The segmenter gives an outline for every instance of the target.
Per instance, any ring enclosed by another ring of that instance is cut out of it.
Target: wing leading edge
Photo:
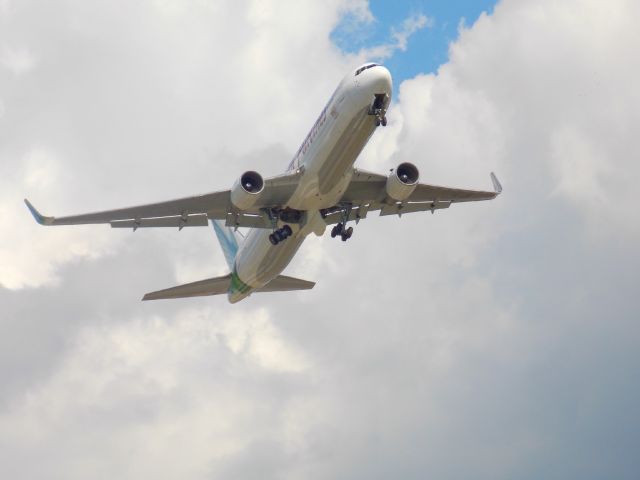
[[[344,221],[360,220],[365,218],[370,211],[380,211],[380,216],[395,215],[402,215],[408,213],[432,211],[448,208],[454,203],[491,200],[498,196],[502,191],[502,186],[493,171],[490,175],[494,190],[487,191],[453,188],[420,183],[413,192],[406,200],[401,202],[390,200],[387,196],[386,188],[387,176],[362,170],[356,169],[348,186],[337,208],[325,211],[324,216],[326,224],[332,224]]]
[[[123,208],[62,217],[46,216],[42,214],[26,199],[24,200],[35,220],[42,225],[110,224],[115,228],[176,227],[206,226],[209,219],[223,220],[228,225],[244,227],[266,227],[268,222],[262,209],[283,205],[292,195],[297,185],[298,173],[277,176],[265,180],[265,189],[259,200],[249,211],[237,211],[230,200],[230,191],[226,190],[161,202]]]

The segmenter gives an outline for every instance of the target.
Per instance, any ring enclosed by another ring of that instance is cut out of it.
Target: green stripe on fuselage
[[[244,283],[239,277],[235,269],[234,269],[232,273],[230,286],[229,290],[231,294],[238,292],[243,294],[249,291],[252,287]]]

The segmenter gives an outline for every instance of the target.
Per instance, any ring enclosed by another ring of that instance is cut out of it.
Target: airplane
[[[332,225],[331,237],[347,241],[353,235],[353,227],[346,224],[365,219],[370,212],[379,211],[381,216],[425,212],[449,208],[453,203],[489,200],[499,195],[503,188],[492,172],[493,191],[470,190],[430,185],[419,182],[419,170],[413,163],[402,162],[386,176],[353,167],[355,161],[376,129],[387,124],[386,114],[390,104],[392,92],[392,78],[388,69],[378,63],[366,63],[345,75],[291,161],[285,173],[271,178],[264,178],[254,170],[243,172],[230,189],[195,196],[131,207],[63,217],[44,216],[25,198],[25,202],[38,224],[45,225],[110,224],[112,228],[130,228],[175,227],[179,229],[212,225],[230,269],[229,274],[147,293],[142,300],[169,299],[226,294],[230,303],[236,303],[255,292],[293,291],[311,289],[316,283],[281,275],[309,234],[323,236],[328,225]],[[237,237],[239,226],[251,229],[244,238]]]

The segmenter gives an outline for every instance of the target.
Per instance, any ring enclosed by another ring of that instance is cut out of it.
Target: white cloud
[[[402,22],[402,26],[399,29],[393,28],[390,35],[394,41],[375,46],[364,48],[358,52],[358,57],[369,60],[376,60],[381,61],[389,58],[397,51],[405,51],[407,47],[408,41],[411,35],[424,28],[431,28],[434,24],[434,20],[423,14],[416,14],[408,17]]]
[[[11,0],[0,0],[0,12],[2,12],[4,14],[8,14],[8,13],[12,7],[11,2]]]
[[[3,170],[5,185],[0,194],[0,216],[7,226],[0,238],[0,286],[11,289],[17,289],[55,284],[60,280],[57,271],[60,266],[77,259],[94,259],[110,252],[117,243],[115,238],[108,239],[102,233],[87,227],[78,229],[58,228],[43,230],[32,218],[21,199],[26,190],[55,198],[69,193],[65,183],[69,180],[69,176],[61,174],[62,167],[59,158],[51,150],[41,147],[34,147],[25,154],[17,171],[7,164]]]
[[[75,3],[40,14],[46,2],[21,2],[0,42],[14,45],[21,31],[39,64],[25,80],[11,75],[1,77],[5,113],[0,150],[0,216],[5,224],[0,242],[0,277],[3,314],[0,318],[0,469],[6,478],[83,478],[94,475],[123,478],[332,478],[413,477],[506,478],[631,478],[639,470],[636,457],[638,336],[636,299],[638,218],[634,208],[640,102],[635,82],[640,68],[636,2],[510,0],[462,31],[440,71],[403,82],[389,114],[390,126],[378,131],[357,165],[383,171],[406,159],[419,165],[424,182],[490,188],[488,172],[495,169],[506,187],[500,199],[482,204],[456,205],[441,213],[365,220],[348,243],[311,238],[287,272],[319,282],[313,291],[294,295],[258,294],[231,308],[222,297],[137,304],[143,291],[216,274],[224,265],[211,230],[118,233],[103,227],[47,229],[35,225],[21,201],[26,194],[46,213],[71,213],[225,188],[247,167],[274,175],[284,167],[344,72],[361,58],[342,54],[327,40],[340,15],[352,7],[366,20],[364,3],[316,2],[136,3],[126,15],[111,2]],[[407,37],[398,36],[392,44],[400,49]]]
[[[291,343],[283,337],[264,310],[253,311],[250,317],[236,314],[221,320],[222,311],[207,308],[184,310],[172,319],[153,317],[138,318],[119,326],[107,325],[85,328],[74,341],[56,373],[44,383],[31,390],[0,417],[0,440],[38,453],[47,467],[36,464],[25,466],[24,475],[61,477],[90,468],[97,468],[106,474],[122,476],[137,475],[170,478],[188,473],[193,478],[205,478],[209,467],[216,472],[215,464],[206,467],[213,459],[229,457],[264,435],[280,416],[279,409],[286,407],[287,399],[275,392],[270,396],[255,397],[251,391],[275,375],[301,373],[307,366],[306,361]],[[50,451],[51,442],[56,444],[57,456],[68,460],[57,465]],[[73,452],[88,447],[95,452],[76,460]],[[77,436],[87,422],[94,424],[93,432]],[[127,452],[136,452],[136,466],[129,465]],[[176,467],[165,465],[160,458],[174,458]]]
[[[399,30],[394,29],[392,32],[392,36],[396,42],[395,44],[395,48],[401,51],[406,51],[409,37],[419,30],[426,27],[431,28],[435,24],[433,19],[422,14],[416,14],[418,15],[413,15],[407,18],[403,21],[402,28]]]
[[[5,45],[0,56],[0,65],[1,65],[17,76],[23,75],[33,70],[36,65],[36,59],[32,53],[27,48],[13,48]]]

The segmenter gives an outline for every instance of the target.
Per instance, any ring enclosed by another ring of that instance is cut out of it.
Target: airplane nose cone
[[[392,88],[392,78],[388,69],[383,66],[377,66],[364,72],[366,75],[366,82],[368,89],[372,89],[376,93],[387,93],[391,96]]]
[[[378,68],[372,69],[378,78],[376,80],[384,89],[390,93],[392,89],[392,78],[391,74],[387,68],[383,66],[379,66]]]

